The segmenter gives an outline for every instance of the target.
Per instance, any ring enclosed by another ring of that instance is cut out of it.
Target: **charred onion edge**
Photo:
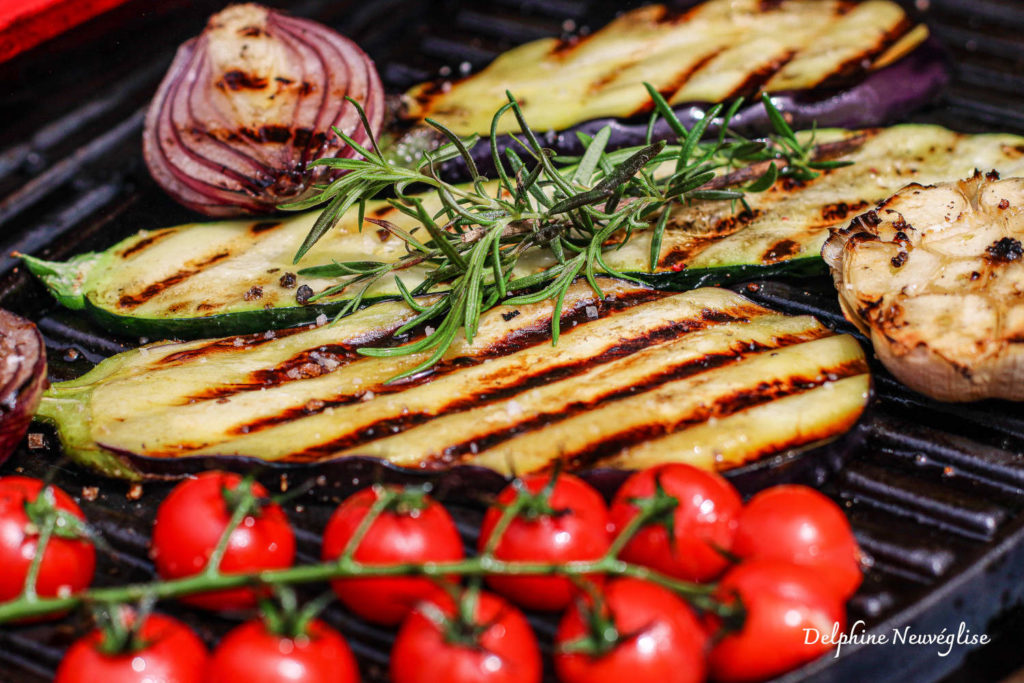
[[[311,189],[313,183],[332,180],[339,172],[323,167],[307,168],[310,161],[334,152],[341,157],[353,157],[354,151],[330,133],[334,125],[362,144],[370,142],[353,106],[344,99],[331,94],[342,91],[362,102],[374,133],[380,129],[384,114],[383,87],[372,61],[352,41],[319,24],[268,10],[266,21],[289,52],[303,59],[303,77],[317,81],[312,97],[299,97],[293,114],[294,128],[304,127],[298,122],[308,120],[311,133],[300,149],[295,147],[295,130],[281,149],[271,153],[243,134],[230,144],[206,132],[210,124],[223,126],[227,130],[246,127],[244,122],[231,122],[211,101],[213,83],[204,77],[208,71],[206,44],[209,39],[207,31],[181,45],[147,112],[143,137],[143,154],[155,181],[180,203],[205,215],[220,217],[274,212],[277,203],[298,199]],[[278,195],[272,191],[275,185],[295,173],[296,193]]]

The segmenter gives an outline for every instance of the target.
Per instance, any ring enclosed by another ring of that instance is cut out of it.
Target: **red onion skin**
[[[42,337],[32,323],[6,311],[0,310],[0,335],[5,336],[4,352],[0,357],[0,382],[3,386],[0,390],[0,465],[4,462],[23,440],[40,401],[43,390],[47,387],[45,346]],[[8,348],[7,338],[14,338],[16,334],[20,338],[16,340],[12,348]],[[22,363],[27,363],[29,367],[24,367]]]
[[[341,175],[338,170],[308,164],[325,156],[352,157],[356,152],[330,130],[337,127],[363,146],[369,144],[369,133],[364,129],[354,106],[345,100],[346,94],[362,104],[374,135],[380,130],[384,113],[383,87],[372,61],[351,41],[316,23],[252,5],[234,6],[212,17],[204,33],[181,45],[148,110],[143,138],[144,157],[156,182],[183,205],[208,216],[223,217],[274,212],[279,204],[301,199],[313,191],[313,185],[328,182]],[[235,63],[256,66],[253,72],[232,68]],[[246,62],[245,47],[253,47],[254,62]],[[239,120],[237,111],[257,117],[252,120]]]

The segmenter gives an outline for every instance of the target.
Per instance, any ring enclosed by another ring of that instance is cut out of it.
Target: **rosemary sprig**
[[[315,164],[341,169],[347,173],[307,200],[284,208],[301,209],[327,203],[295,257],[295,263],[353,206],[359,206],[361,227],[364,202],[385,191],[394,194],[389,203],[416,221],[418,228],[406,231],[385,221],[366,219],[405,241],[408,253],[394,262],[337,263],[299,272],[340,278],[338,283],[315,295],[311,302],[360,284],[360,289],[338,316],[357,310],[370,287],[392,276],[404,301],[418,313],[399,333],[430,322],[436,326],[423,339],[397,347],[359,349],[362,354],[381,357],[431,352],[423,362],[392,380],[421,372],[439,362],[460,332],[472,343],[482,313],[498,304],[520,305],[550,299],[556,304],[551,326],[553,342],[558,342],[560,311],[567,289],[581,275],[600,296],[596,272],[627,278],[606,265],[604,253],[622,246],[638,231],[652,230],[650,271],[655,269],[672,205],[706,201],[744,201],[745,193],[765,191],[782,175],[808,180],[822,170],[849,162],[817,161],[812,145],[802,143],[766,94],[762,99],[775,132],[760,141],[744,138],[728,126],[741,101],[726,108],[718,104],[688,131],[656,89],[646,85],[655,106],[651,119],[665,117],[677,138],[608,152],[611,130],[605,127],[592,138],[580,135],[586,151],[578,157],[558,157],[542,146],[512,94],[492,119],[492,132],[508,112],[517,118],[520,134],[513,137],[520,150],[507,149],[503,159],[492,134],[489,144],[497,178],[482,176],[469,151],[480,141],[475,136],[463,139],[437,121],[426,120],[449,142],[424,154],[414,169],[387,159],[371,136],[372,149],[365,149],[336,128],[335,132],[364,157],[360,159],[320,159]],[[516,265],[529,249],[548,249],[556,263],[540,273],[516,277]],[[468,185],[452,184],[439,177],[439,164],[460,156],[472,179]],[[413,266],[426,266],[428,275],[410,291],[397,274]],[[440,201],[441,209],[433,214],[425,209],[423,198],[409,189],[425,189]],[[432,304],[423,307],[415,298],[444,283],[445,289]],[[715,136],[705,136],[712,123],[719,129]]]

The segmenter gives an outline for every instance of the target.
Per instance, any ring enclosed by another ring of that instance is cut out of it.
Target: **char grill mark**
[[[617,387],[595,399],[572,403],[557,412],[538,415],[512,426],[450,446],[436,459],[436,464],[447,467],[464,459],[467,455],[493,447],[522,433],[549,426],[596,407],[652,390],[668,382],[683,379],[737,362],[749,356],[816,339],[829,334],[826,330],[813,330],[804,335],[789,335],[772,339],[768,344],[757,342],[741,344],[725,352],[709,354],[665,368],[649,376],[641,383],[623,387]],[[661,426],[649,425],[651,433],[647,433],[643,430],[632,430],[630,440],[618,435],[601,443],[600,449],[615,452],[625,445],[663,434]],[[761,402],[772,400],[789,394],[779,393],[770,394],[767,389],[760,394]],[[729,404],[730,411],[719,413],[725,415],[747,406],[741,406],[738,399]],[[587,458],[572,459],[572,467],[588,465]]]
[[[573,469],[600,466],[601,462],[636,444],[682,431],[689,427],[702,424],[714,419],[726,418],[751,408],[818,388],[828,383],[868,372],[868,366],[864,360],[860,359],[832,367],[814,377],[796,376],[762,382],[755,387],[716,397],[710,405],[703,405],[682,416],[673,424],[652,423],[619,432],[582,450],[564,455],[564,460]],[[720,365],[742,360],[743,355],[722,358]],[[784,449],[770,448],[774,453]],[[807,340],[793,340],[792,344]],[[784,344],[776,348],[782,348],[790,344]]]
[[[587,439],[600,439],[605,430],[614,430],[618,420],[653,421],[638,404],[663,390],[678,391],[677,385],[688,380],[702,383],[744,360],[822,339],[832,335],[828,330],[807,319],[782,320],[762,312],[747,322],[737,321],[714,324],[647,347],[629,355],[588,369],[571,377],[523,391],[498,401],[474,406],[463,413],[437,415],[433,423],[405,433],[377,435],[377,440],[332,453],[326,448],[319,451],[321,458],[365,454],[398,459],[402,464],[428,468],[446,467],[456,461],[502,469],[507,464],[497,455],[482,463],[479,459],[502,450],[509,452],[521,444],[512,437],[528,437],[534,440],[524,447],[533,451],[538,459],[550,460],[568,434]],[[578,429],[571,423],[578,418],[586,421],[603,412],[604,417]],[[525,463],[520,471],[531,471],[536,465]],[[830,382],[830,372],[821,373]],[[826,352],[842,347],[828,346]],[[718,316],[701,316],[707,321]]]
[[[162,365],[169,365],[195,361],[200,358],[211,355],[238,352],[240,348],[252,348],[263,345],[278,339],[284,338],[303,331],[303,328],[291,328],[265,333],[257,333],[214,340],[196,347],[167,355],[158,362]]]
[[[797,54],[796,50],[789,49],[769,62],[754,69],[747,76],[725,99],[729,100],[741,97],[748,98],[758,94],[769,80],[785,66],[792,61]]]
[[[165,290],[176,285],[198,273],[204,268],[217,263],[229,257],[231,252],[221,251],[198,263],[191,267],[182,269],[170,276],[148,286],[137,294],[123,294],[118,301],[120,308],[131,309],[139,306],[156,296]]]
[[[174,234],[175,230],[164,230],[156,232],[138,241],[118,254],[122,258],[126,258],[133,255],[138,254],[167,236]]]
[[[691,64],[666,84],[658,88],[660,94],[668,100],[672,99],[675,94],[697,73],[722,52],[724,48],[719,48],[708,53]],[[594,91],[599,90],[607,83],[614,79],[609,77],[593,86]],[[653,101],[647,104],[638,114],[650,112],[654,107]]]
[[[908,17],[904,17],[899,23],[884,33],[876,43],[865,47],[862,52],[851,57],[841,64],[837,65],[831,74],[826,75],[814,86],[820,88],[828,88],[839,87],[860,75],[865,71],[864,65],[871,63],[901,38],[914,28],[914,24]]]
[[[480,392],[459,397],[448,403],[435,406],[429,411],[410,412],[399,417],[382,419],[351,433],[292,455],[289,460],[308,462],[328,457],[342,450],[353,448],[377,439],[399,433],[424,423],[440,415],[451,415],[512,398],[528,390],[581,375],[589,370],[713,325],[746,321],[745,312],[702,311],[699,316],[677,321],[672,321],[631,338],[623,338],[598,354],[517,377],[515,381],[496,388],[486,387]],[[651,380],[650,386],[628,388],[609,392],[602,400],[614,400],[625,392],[635,393],[670,379],[675,370],[683,372],[679,367],[663,371]],[[296,414],[264,419],[260,425],[249,425],[244,433],[304,416]],[[355,402],[359,398],[350,395],[330,399],[314,412],[321,412],[329,406]],[[444,452],[442,459],[448,464],[470,448],[467,443],[461,450],[457,444]],[[494,444],[509,438],[524,430],[518,427],[495,434]],[[376,394],[388,392],[388,387],[375,387],[372,391]],[[557,420],[559,416],[548,416],[544,421],[549,423]],[[715,367],[713,360],[703,367]],[[756,343],[751,349],[762,349]],[[516,349],[509,348],[507,353],[512,354]],[[701,368],[695,368],[691,371],[698,372]]]
[[[227,398],[237,394],[280,386],[331,372],[361,358],[354,344],[321,346],[303,350],[273,367],[252,372],[244,381],[218,386],[184,397],[183,404]],[[550,341],[550,316],[525,327],[514,328],[504,337],[488,347],[478,349],[472,356],[444,360],[426,371],[394,383],[377,385],[371,389],[376,394],[395,393],[446,375],[461,368],[475,366],[486,360],[510,354],[518,350]],[[665,297],[664,293],[653,290],[635,290],[630,293],[601,301],[582,301],[565,309],[561,318],[562,328],[589,322],[588,307],[596,308],[596,321],[638,305]],[[171,363],[219,352],[243,353],[246,348],[272,341],[274,337],[256,334],[220,340],[199,348],[172,354],[160,362]],[[235,429],[236,433],[249,433],[303,416],[320,412],[327,408],[352,403],[359,400],[365,389],[358,392],[339,394],[323,399],[324,405],[318,410],[310,412],[304,408],[257,420]],[[361,345],[392,346],[396,341],[383,332],[361,340]],[[280,337],[301,332],[304,328],[294,328],[277,332]],[[424,330],[401,342],[414,342],[423,338]],[[514,310],[506,321],[513,319],[520,311]],[[319,366],[316,370],[306,367],[311,363]]]

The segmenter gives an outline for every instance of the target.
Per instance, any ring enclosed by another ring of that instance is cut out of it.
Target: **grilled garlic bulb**
[[[1024,178],[999,179],[997,171],[983,175],[978,170],[971,179],[932,186],[909,184],[875,209],[857,217],[844,229],[833,229],[821,252],[831,269],[845,316],[870,337],[880,361],[904,384],[924,394],[946,401],[968,401],[991,397],[1024,401]]]

